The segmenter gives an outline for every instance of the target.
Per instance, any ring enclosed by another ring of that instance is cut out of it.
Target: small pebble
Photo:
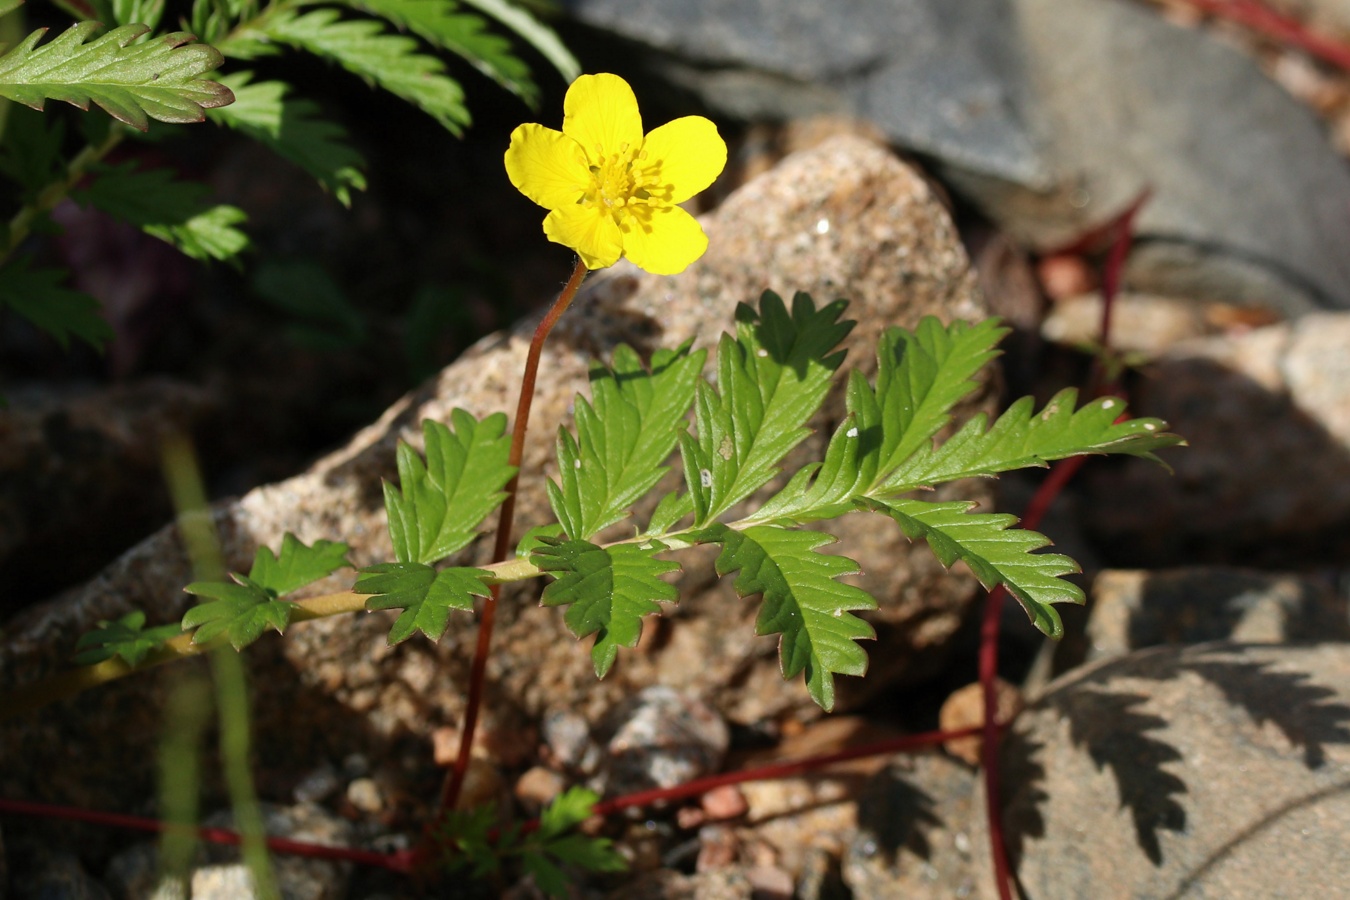
[[[791,874],[779,867],[757,866],[745,870],[744,874],[752,886],[756,900],[791,900],[794,894],[795,885]]]
[[[354,780],[349,784],[346,793],[346,800],[360,812],[373,815],[382,812],[385,807],[385,799],[379,786],[373,778],[363,777]]]
[[[708,819],[716,821],[734,818],[744,815],[747,810],[748,806],[745,796],[739,787],[735,785],[724,785],[707,792],[701,799],[701,807]]]
[[[700,829],[699,834],[700,848],[695,866],[697,873],[728,866],[736,861],[740,842],[733,828],[723,825],[709,825]]]
[[[535,766],[526,771],[516,782],[514,790],[515,797],[523,803],[536,809],[543,807],[549,803],[562,792],[565,786],[563,775],[541,766]]]
[[[982,725],[984,720],[983,711],[983,695],[981,685],[977,682],[965,686],[952,693],[943,704],[939,714],[939,727],[945,731],[953,731]],[[1024,705],[1020,689],[998,678],[996,682],[997,708],[997,720],[1002,723],[1010,722],[1020,713]],[[948,753],[974,766],[979,766],[982,741],[980,735],[972,735],[947,741],[943,744]]]
[[[319,803],[334,795],[341,788],[341,780],[337,771],[332,765],[324,764],[304,776],[295,787],[293,791],[294,800],[299,803]]]

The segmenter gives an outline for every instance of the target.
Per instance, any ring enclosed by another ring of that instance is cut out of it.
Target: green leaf
[[[940,447],[923,446],[885,479],[881,487],[886,494],[897,494],[965,477],[986,476],[1029,466],[1044,466],[1050,461],[1075,455],[1107,453],[1133,455],[1161,462],[1152,451],[1186,443],[1178,436],[1166,432],[1166,422],[1151,417],[1116,422],[1126,409],[1121,398],[1109,397],[1094,400],[1076,411],[1077,390],[1070,388],[1057,393],[1040,413],[1035,413],[1032,398],[1024,397],[1012,404],[986,432],[984,414],[974,417]]]
[[[496,19],[530,44],[555,67],[565,82],[570,83],[582,74],[580,64],[562,43],[555,32],[537,19],[526,10],[505,0],[465,0],[466,4]]]
[[[100,315],[100,304],[90,296],[59,286],[68,275],[62,271],[45,269],[29,270],[27,259],[19,258],[0,268],[0,302],[56,339],[63,348],[68,348],[72,336],[78,338],[96,349],[101,350],[105,342],[114,336],[114,331]]]
[[[983,585],[990,590],[1001,583],[1020,602],[1038,629],[1055,639],[1062,635],[1062,623],[1051,603],[1084,603],[1082,590],[1060,576],[1081,571],[1072,559],[1061,554],[1032,552],[1052,543],[1043,534],[1010,527],[1018,521],[1013,515],[969,513],[973,503],[961,502],[935,503],[900,498],[864,501],[866,507],[891,516],[911,540],[924,538],[943,565],[949,567],[958,559],[965,562]]]
[[[111,9],[114,21],[119,25],[141,24],[151,31],[157,28],[162,18],[166,0],[111,0]]]
[[[457,136],[472,119],[463,104],[463,91],[457,83],[444,75],[444,66],[438,59],[416,52],[418,44],[411,38],[389,34],[377,20],[368,19],[339,21],[338,10],[323,8],[301,15],[285,10],[268,18],[262,30],[268,38],[334,60],[347,70],[419,107]]]
[[[268,626],[282,634],[289,623],[292,604],[277,599],[276,593],[237,573],[230,573],[235,582],[193,582],[183,590],[212,600],[189,609],[182,619],[182,631],[194,629],[193,644],[206,644],[224,634],[235,649],[239,650],[258,639]]]
[[[0,170],[24,188],[26,197],[35,198],[40,191],[64,176],[66,165],[61,153],[65,132],[64,124],[60,119],[26,108],[9,105],[4,114],[4,143],[0,155]]]
[[[453,430],[433,420],[424,420],[426,462],[409,446],[400,443],[397,453],[400,488],[385,482],[384,493],[391,538],[398,562],[436,563],[465,546],[475,537],[479,524],[506,499],[503,489],[516,472],[507,462],[510,440],[505,434],[506,417],[498,412],[479,422],[468,412],[455,408],[451,415]]]
[[[755,525],[738,532],[718,523],[695,536],[696,540],[724,545],[715,565],[720,576],[739,571],[733,586],[740,597],[763,594],[763,602],[756,623],[756,635],[780,633],[780,666],[785,679],[804,671],[808,691],[817,704],[827,711],[834,707],[834,673],[862,676],[867,668],[867,655],[855,641],[876,636],[870,625],[849,611],[876,609],[876,601],[859,588],[837,581],[838,577],[860,571],[854,560],[815,552],[818,547],[835,541],[832,536],[820,532]]]
[[[761,299],[761,314],[742,304],[737,310],[738,332],[736,340],[724,335],[718,350],[718,388],[700,381],[695,405],[697,436],[680,436],[686,479],[694,503],[696,526],[703,526],[768,482],[777,472],[780,461],[809,434],[806,423],[822,403],[844,352],[833,352],[854,323],[837,321],[846,304],[839,300],[817,310],[809,294],[797,293],[790,315],[778,295],[766,291]]]
[[[106,213],[134,224],[150,235],[170,243],[186,255],[199,260],[230,260],[249,246],[248,236],[233,226],[246,220],[243,210],[227,205],[212,205],[207,198],[209,192],[205,186],[192,182],[176,181],[172,172],[164,169],[149,169],[136,171],[133,162],[119,166],[101,166],[96,169],[97,177],[86,187],[72,193],[77,202],[90,204]]]
[[[541,601],[544,606],[571,605],[563,617],[567,626],[579,638],[597,635],[591,652],[597,678],[603,678],[614,664],[619,646],[635,647],[641,634],[643,616],[661,612],[657,601],[678,601],[678,590],[660,577],[679,568],[678,563],[656,559],[655,554],[665,549],[665,545],[654,541],[647,547],[629,543],[600,547],[582,539],[548,543],[532,554],[533,563],[558,579],[545,587]]]
[[[150,651],[162,645],[168,640],[182,633],[181,627],[174,623],[149,629],[144,629],[145,613],[139,610],[128,613],[114,621],[100,621],[95,629],[81,636],[76,647],[78,652],[74,659],[76,665],[90,665],[102,662],[115,656],[121,657],[129,666],[136,667]]]
[[[235,103],[208,112],[211,119],[248,135],[301,168],[328,190],[345,206],[350,207],[352,190],[365,191],[367,184],[362,169],[365,164],[363,157],[346,142],[346,133],[340,126],[320,118],[318,106],[309,100],[288,97],[290,86],[278,81],[252,82],[253,73],[244,70],[221,78],[221,83],[234,92]]]
[[[362,570],[353,589],[356,593],[375,594],[365,604],[369,610],[404,609],[391,628],[388,639],[390,645],[402,642],[419,630],[432,640],[438,640],[446,629],[451,610],[473,611],[474,597],[486,597],[491,594],[482,579],[490,574],[484,570],[472,568],[449,568],[438,571],[425,564],[405,562],[379,564]]]
[[[0,0],[0,18],[18,9],[23,4],[24,0]]]
[[[579,396],[575,405],[576,439],[563,427],[558,436],[559,484],[549,480],[547,488],[552,508],[569,537],[586,540],[629,515],[631,506],[647,494],[670,468],[663,464],[674,450],[706,358],[704,350],[690,354],[688,342],[676,351],[660,350],[653,358],[650,373],[644,368],[636,352],[623,344],[615,350],[612,367],[594,366],[590,373],[592,401]]]
[[[221,65],[222,56],[210,46],[193,43],[194,36],[181,32],[158,36],[142,43],[131,43],[150,29],[142,25],[123,25],[86,44],[101,27],[97,22],[84,22],[73,26],[43,47],[36,47],[47,30],[40,28],[0,57],[0,95],[40,110],[48,99],[62,100],[86,110],[93,101],[113,117],[144,132],[150,118],[169,123],[199,122],[204,119],[204,110],[229,104],[234,98],[224,85],[199,77]]]
[[[523,99],[529,106],[537,105],[539,91],[530,77],[528,66],[512,53],[510,41],[499,35],[485,30],[486,23],[479,15],[456,12],[457,4],[451,0],[350,0],[350,5],[387,20],[399,28],[413,32],[434,46],[456,53],[480,71]]]
[[[311,261],[269,262],[259,266],[253,275],[253,285],[258,294],[276,308],[296,320],[287,329],[288,335],[298,344],[316,349],[335,350],[349,349],[363,343],[368,335],[365,319],[361,312],[348,298],[333,276],[321,266]]]
[[[609,839],[592,837],[574,831],[591,816],[600,795],[585,788],[572,787],[554,799],[541,813],[538,831],[526,838],[521,853],[523,867],[533,876],[537,887],[552,897],[569,897],[567,878],[555,862],[575,866],[590,872],[621,872],[627,869],[626,861]]]
[[[284,536],[279,557],[268,547],[258,547],[249,576],[251,581],[279,596],[283,596],[328,576],[339,569],[350,566],[346,556],[350,549],[346,543],[318,539],[312,546],[307,546],[288,531]]]

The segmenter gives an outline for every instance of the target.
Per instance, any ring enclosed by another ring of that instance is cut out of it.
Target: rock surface
[[[1297,560],[1344,559],[1350,547],[1350,370],[1350,313],[1323,313],[1237,335],[1179,344],[1149,367],[1133,392],[1132,410],[1138,414],[1163,417],[1191,446],[1164,454],[1175,475],[1156,465],[1140,465],[1131,460],[1111,472],[1089,469],[1083,474],[1088,500],[1083,507],[1088,527],[1116,565],[1180,565],[1234,559],[1287,567]]]
[[[536,398],[524,471],[549,473],[554,435],[585,379],[587,360],[624,340],[644,352],[697,334],[708,345],[741,301],[754,301],[765,287],[854,299],[852,348],[870,347],[884,326],[916,322],[924,314],[978,319],[984,311],[970,267],[949,219],[922,178],[883,149],[859,139],[840,138],[792,158],[735,193],[707,221],[711,249],[699,263],[673,279],[644,276],[624,264],[596,277],[556,332],[542,364],[548,377]],[[735,722],[813,709],[801,683],[781,680],[775,640],[752,637],[755,604],[741,601],[714,576],[711,554],[684,556],[683,601],[654,626],[657,638],[640,651],[622,653],[614,673],[597,685],[586,652],[565,630],[557,612],[537,609],[538,583],[504,593],[490,666],[486,729],[507,734],[551,707],[568,707],[595,721],[620,699],[649,684],[662,683],[698,696]],[[283,640],[270,635],[250,648],[259,752],[277,778],[311,772],[320,759],[387,750],[396,739],[429,756],[429,734],[442,723],[458,723],[475,633],[466,619],[435,645],[419,639],[387,647],[388,613],[294,624]],[[532,324],[489,338],[306,473],[215,507],[214,516],[228,565],[244,569],[258,544],[276,546],[288,529],[304,540],[342,538],[358,566],[389,558],[379,479],[394,476],[394,445],[401,437],[420,445],[417,425],[425,416],[444,420],[454,406],[481,414],[515,407],[515,384]],[[150,767],[163,688],[182,676],[179,666],[92,691],[0,730],[0,757],[10,760],[79,753],[85,764],[48,773],[6,765],[0,777],[4,794],[121,809],[150,794]],[[858,683],[872,690],[935,669],[975,592],[973,578],[946,574],[925,548],[913,549],[892,525],[861,514],[838,522],[839,550],[865,561],[863,585],[882,600],[871,677]],[[143,608],[152,624],[178,619],[187,604],[181,589],[191,578],[174,529],[166,529],[140,544],[86,586],[12,621],[0,654],[0,687],[11,688],[63,668],[79,635],[101,620]],[[543,482],[537,473],[525,483],[516,521],[522,532],[545,518]],[[841,685],[841,707],[861,695],[854,685]],[[960,495],[987,500],[987,485],[974,485]],[[464,559],[480,560],[487,550],[479,546]]]
[[[1028,898],[1243,897],[1336,896],[1350,878],[1350,645],[1275,646],[1211,644],[1143,651],[1070,673],[1020,718],[1004,751],[1005,826],[1019,878]]]

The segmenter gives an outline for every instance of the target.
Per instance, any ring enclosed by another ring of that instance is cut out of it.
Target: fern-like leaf
[[[69,273],[52,269],[29,269],[27,259],[19,258],[0,268],[0,306],[6,306],[54,338],[64,348],[68,348],[71,337],[78,338],[96,349],[101,350],[105,342],[114,336],[113,329],[100,314],[100,304],[92,297],[62,286]]]
[[[91,101],[125,124],[146,131],[149,118],[170,123],[202,122],[205,110],[229,104],[234,98],[226,86],[200,77],[221,65],[222,56],[210,46],[193,43],[193,36],[182,32],[159,36],[141,43],[132,43],[149,30],[143,25],[123,25],[92,41],[91,37],[102,28],[97,22],[80,22],[43,46],[37,46],[47,30],[39,28],[0,57],[0,95],[40,110],[48,99],[61,100],[87,110]]]
[[[737,310],[738,335],[734,340],[724,335],[718,350],[718,387],[700,381],[695,404],[697,436],[681,435],[681,447],[688,489],[694,503],[696,526],[705,525],[768,482],[777,472],[780,461],[809,434],[806,423],[823,402],[833,374],[843,360],[844,352],[834,352],[854,323],[837,321],[846,304],[840,300],[818,309],[808,294],[797,293],[790,314],[778,295],[765,291],[758,314],[743,303]]]
[[[1085,598],[1081,589],[1060,576],[1081,571],[1072,559],[1061,554],[1032,552],[1050,544],[1049,539],[1037,532],[1009,527],[1018,521],[1013,515],[970,513],[971,502],[932,503],[903,498],[887,500],[867,500],[864,507],[892,516],[910,540],[925,539],[942,564],[949,567],[957,560],[964,561],[987,589],[1002,585],[1020,602],[1038,629],[1052,637],[1062,637],[1061,619],[1051,604],[1062,603],[1082,604]]]
[[[763,601],[756,623],[756,635],[780,634],[780,666],[785,679],[804,671],[808,691],[817,704],[827,711],[833,708],[835,697],[833,674],[862,676],[867,668],[867,655],[855,641],[876,637],[871,626],[850,611],[876,609],[876,600],[860,589],[835,579],[860,570],[852,559],[814,552],[835,539],[826,533],[770,526],[751,526],[739,532],[717,523],[694,536],[698,540],[723,544],[715,567],[720,575],[738,572],[733,586],[741,597],[762,593]]]
[[[463,0],[466,4],[490,16],[509,28],[529,44],[554,66],[564,81],[569,84],[583,73],[577,59],[566,48],[553,30],[545,25],[525,9],[506,0]]]
[[[542,570],[557,578],[544,589],[541,603],[546,606],[570,605],[563,619],[570,630],[580,639],[595,633],[592,657],[597,678],[603,678],[614,664],[619,646],[635,647],[640,636],[642,616],[660,612],[656,601],[677,601],[677,588],[661,579],[662,575],[678,570],[678,563],[654,558],[665,546],[657,541],[646,547],[630,543],[600,547],[583,540],[549,542],[533,552],[532,561]]]
[[[318,540],[308,547],[288,531],[284,536],[279,556],[267,547],[258,547],[249,576],[251,580],[281,596],[288,594],[330,575],[334,572],[351,565],[345,557],[351,548],[345,543],[325,540]]]
[[[397,561],[434,564],[466,546],[476,535],[479,524],[506,498],[502,489],[516,472],[507,462],[510,438],[505,435],[506,416],[498,412],[479,422],[465,410],[455,409],[451,415],[453,430],[434,420],[423,421],[426,462],[410,447],[401,443],[397,451],[400,487],[385,482],[384,491],[390,533]]]
[[[195,582],[184,588],[186,592],[211,599],[204,603],[189,609],[182,619],[182,630],[196,629],[192,639],[194,644],[206,644],[223,635],[237,651],[257,640],[268,627],[282,634],[289,623],[292,605],[278,599],[276,593],[237,573],[231,573],[232,582]]]
[[[353,589],[356,593],[373,594],[366,604],[369,610],[404,609],[391,628],[388,639],[390,645],[398,643],[420,630],[433,641],[439,640],[446,628],[451,610],[472,611],[475,597],[487,597],[490,593],[483,580],[490,573],[480,569],[457,567],[438,571],[427,565],[419,563],[385,563],[363,569]]]
[[[941,446],[924,445],[887,476],[878,493],[897,494],[966,477],[991,476],[1018,468],[1046,465],[1050,461],[1075,455],[1108,453],[1132,455],[1159,461],[1153,451],[1185,443],[1179,436],[1165,432],[1166,422],[1151,417],[1118,421],[1126,407],[1118,397],[1097,399],[1076,410],[1077,391],[1069,387],[1055,395],[1038,414],[1030,397],[1021,398],[1010,406],[986,432],[986,416],[977,414]]]
[[[539,90],[531,79],[528,66],[512,52],[510,42],[503,36],[486,30],[486,21],[477,14],[457,12],[457,4],[451,0],[348,0],[353,7],[385,19],[399,28],[410,31],[434,46],[457,54],[483,73],[533,106],[538,102]]]
[[[77,653],[73,661],[78,665],[93,665],[118,655],[129,666],[137,666],[151,650],[163,645],[166,641],[182,633],[181,627],[175,623],[146,629],[144,625],[146,617],[144,611],[136,610],[113,621],[100,621],[95,629],[81,636],[76,647]]]
[[[411,38],[388,33],[379,21],[371,19],[340,20],[338,10],[324,7],[302,15],[286,10],[267,19],[261,31],[266,37],[334,61],[349,71],[417,106],[458,136],[471,121],[460,86],[444,74],[444,65],[437,58],[417,52],[418,44]]]
[[[252,73],[245,71],[223,77],[220,82],[230,88],[236,98],[234,104],[209,111],[211,119],[248,135],[301,168],[328,190],[345,206],[351,206],[351,190],[364,191],[367,185],[362,170],[365,163],[361,155],[345,142],[346,134],[341,127],[319,117],[317,105],[308,100],[288,97],[290,86],[278,81],[252,82]]]
[[[663,464],[674,449],[706,357],[706,351],[689,354],[687,344],[676,351],[657,351],[648,373],[635,351],[624,345],[615,350],[612,367],[595,366],[590,374],[592,401],[578,397],[575,407],[577,437],[560,427],[558,439],[559,483],[548,481],[547,490],[554,511],[568,536],[585,541],[629,514],[630,507],[653,487],[670,468]]]
[[[135,170],[134,163],[120,166],[103,166],[96,169],[97,176],[88,186],[73,193],[75,201],[90,204],[108,214],[137,226],[148,234],[172,245],[188,256],[200,260],[231,260],[248,247],[249,239],[245,233],[234,227],[245,220],[246,214],[235,206],[212,204],[208,198],[208,189],[194,182],[177,181],[171,172],[163,169]]]

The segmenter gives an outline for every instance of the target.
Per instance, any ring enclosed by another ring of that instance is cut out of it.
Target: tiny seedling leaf
[[[760,314],[743,304],[737,309],[737,339],[724,335],[718,350],[718,387],[700,380],[695,404],[697,436],[681,435],[681,446],[686,479],[694,505],[696,526],[702,527],[767,483],[777,473],[782,458],[808,435],[807,422],[823,402],[833,374],[845,354],[834,350],[852,328],[853,323],[837,321],[846,304],[840,300],[818,309],[808,294],[797,293],[790,314],[779,296],[768,291],[762,295]]]
[[[595,634],[592,658],[597,678],[603,678],[614,664],[619,646],[635,647],[641,634],[643,616],[660,612],[657,601],[675,602],[678,598],[678,590],[660,577],[679,568],[675,562],[656,559],[655,554],[665,549],[663,544],[654,541],[648,546],[629,543],[600,547],[583,540],[549,542],[533,552],[532,561],[541,569],[557,578],[544,589],[541,602],[546,606],[570,605],[564,617],[568,627],[579,639]]]
[[[575,406],[576,437],[561,427],[558,437],[559,482],[548,481],[548,494],[554,511],[568,536],[584,541],[629,515],[630,507],[651,490],[670,468],[663,464],[675,449],[707,352],[688,353],[688,343],[675,351],[663,350],[654,355],[650,372],[644,368],[636,352],[623,344],[615,350],[611,367],[595,365],[590,374],[592,400],[578,396]]]
[[[135,170],[133,163],[120,166],[103,166],[96,170],[97,177],[86,187],[72,193],[75,200],[92,205],[106,213],[136,225],[148,234],[173,245],[187,256],[200,260],[231,260],[249,246],[249,238],[234,226],[246,220],[246,214],[235,206],[211,204],[207,198],[208,190],[199,183],[175,180],[172,173],[163,169]]]
[[[288,9],[269,17],[262,28],[263,34],[271,40],[299,48],[336,62],[349,71],[419,107],[457,136],[470,122],[470,116],[463,103],[463,92],[458,84],[444,74],[445,69],[440,59],[417,52],[419,44],[412,38],[388,33],[377,19],[340,20],[338,10],[322,8],[302,15]]]
[[[29,269],[27,259],[19,258],[0,268],[0,304],[7,307],[53,337],[64,348],[68,348],[72,336],[101,351],[106,341],[114,337],[114,330],[101,316],[99,302],[87,295],[61,286],[67,275],[64,271],[48,269]]]
[[[1070,558],[1061,554],[1032,552],[1052,543],[1043,534],[1011,527],[1017,520],[1013,515],[970,513],[971,502],[932,503],[904,498],[864,501],[865,507],[887,514],[897,522],[909,539],[925,539],[937,558],[948,568],[958,560],[964,561],[984,586],[989,589],[1001,584],[1019,601],[1037,628],[1047,635],[1057,638],[1063,634],[1061,620],[1052,603],[1084,603],[1083,590],[1060,576],[1080,572],[1079,566]]]
[[[346,543],[318,540],[308,547],[289,532],[284,535],[280,555],[274,554],[270,548],[258,547],[249,576],[250,580],[281,597],[328,576],[339,569],[350,566],[346,556],[350,549]]]
[[[379,564],[362,570],[353,589],[357,593],[374,594],[365,604],[369,610],[404,609],[390,630],[388,641],[391,646],[406,639],[419,630],[434,642],[445,632],[451,610],[472,611],[475,597],[486,597],[491,594],[482,579],[490,574],[484,570],[471,568],[449,568],[438,571],[425,564],[404,562]]]
[[[738,572],[733,586],[740,597],[762,594],[763,601],[756,623],[756,635],[780,634],[780,666],[785,679],[804,671],[809,694],[825,711],[834,706],[834,673],[863,676],[868,658],[856,641],[876,637],[871,626],[850,611],[876,609],[876,601],[863,590],[835,579],[859,571],[857,564],[848,558],[817,553],[815,549],[835,539],[826,533],[760,525],[737,531],[718,523],[695,536],[700,541],[721,543],[723,548],[715,565],[720,575]]]
[[[162,645],[168,640],[182,633],[181,627],[176,623],[145,629],[144,625],[146,617],[144,611],[136,610],[113,621],[100,621],[95,629],[81,636],[76,647],[77,653],[73,661],[78,665],[92,665],[117,656],[133,667],[138,665],[150,651]]]
[[[229,104],[234,98],[226,86],[200,77],[221,65],[222,57],[214,48],[194,42],[194,36],[182,32],[160,35],[140,43],[132,43],[150,30],[144,25],[124,25],[90,41],[102,26],[96,22],[88,21],[74,25],[42,47],[38,46],[47,29],[36,30],[0,57],[0,95],[40,110],[48,99],[61,100],[87,110],[92,101],[115,118],[144,132],[150,118],[169,123],[202,122],[205,110]]]
[[[384,490],[390,533],[398,562],[436,563],[467,545],[476,536],[478,526],[506,497],[502,489],[516,472],[507,462],[510,440],[505,434],[506,417],[499,412],[479,421],[467,412],[455,408],[450,416],[453,429],[432,420],[424,420],[425,463],[411,447],[401,443],[397,451],[399,487],[386,482]]]
[[[574,786],[561,794],[541,812],[538,831],[526,836],[520,850],[524,867],[534,878],[537,887],[551,897],[565,898],[569,896],[568,881],[559,864],[575,866],[589,872],[618,872],[626,870],[627,864],[623,856],[615,850],[610,839],[590,837],[575,830],[591,816],[599,797],[594,791]]]
[[[212,599],[207,602],[189,609],[182,619],[182,631],[195,629],[193,644],[206,644],[224,635],[235,649],[239,650],[257,640],[268,627],[282,634],[289,623],[292,604],[277,599],[276,593],[237,573],[231,573],[232,582],[194,582],[183,589],[188,593]]]
[[[290,86],[278,81],[252,82],[253,74],[245,70],[223,77],[220,82],[233,91],[235,103],[212,110],[207,114],[211,119],[250,136],[308,173],[345,206],[351,206],[351,191],[364,191],[367,185],[362,169],[366,163],[361,155],[346,142],[346,133],[340,126],[320,118],[318,106],[309,100],[289,97]]]

